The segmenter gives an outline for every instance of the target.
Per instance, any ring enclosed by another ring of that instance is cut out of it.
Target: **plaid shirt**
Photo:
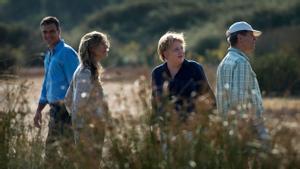
[[[242,113],[245,112],[252,112],[256,113],[256,117],[260,118],[263,112],[262,99],[258,83],[256,77],[256,75],[252,69],[248,57],[244,53],[239,50],[235,48],[229,48],[227,54],[218,67],[217,74],[217,86],[216,90],[217,96],[217,106],[219,113],[226,117],[227,113],[231,110],[235,110]]]

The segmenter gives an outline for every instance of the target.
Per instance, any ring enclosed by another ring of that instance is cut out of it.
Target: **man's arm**
[[[46,93],[47,95],[46,86],[46,77],[45,75],[43,82],[41,93],[38,106],[36,110],[36,111],[34,119],[34,123],[35,127],[41,128],[42,116],[42,111],[47,104],[48,102],[47,103]],[[45,71],[46,73],[46,70]]]
[[[72,106],[73,102],[72,104],[73,98],[73,90],[74,86],[73,85],[74,81],[72,79],[70,86],[69,86],[65,96],[64,102],[67,110],[69,114],[71,114]]]
[[[65,59],[63,63],[63,67],[65,74],[66,78],[68,81],[70,83],[73,77],[73,75],[75,71],[78,66],[79,62],[78,57],[76,52],[72,50],[67,50],[69,51],[66,51],[65,55],[68,55],[64,57]]]
[[[251,70],[250,65],[246,62],[239,62],[233,70],[232,89],[231,88],[232,94],[231,92],[232,105],[234,109],[243,110],[247,109],[248,104],[250,96],[249,95],[249,87],[251,82],[250,77],[251,79]]]
[[[161,85],[160,87],[158,83],[161,79],[160,73],[162,73],[157,70],[153,70],[151,74],[151,89],[152,93],[151,98],[152,112],[151,123],[155,123],[159,121],[159,117],[162,116],[163,107],[163,103],[164,103],[166,98],[164,97],[163,88]]]
[[[263,109],[263,103],[261,94],[258,82],[256,78],[256,74],[252,71],[251,72],[251,78],[250,76],[251,83],[250,87],[251,91],[251,101],[254,108],[255,108],[256,116],[257,119],[261,119],[262,118],[262,114],[264,110]]]

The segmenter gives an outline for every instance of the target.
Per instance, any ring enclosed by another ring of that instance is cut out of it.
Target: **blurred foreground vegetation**
[[[238,20],[248,21],[255,28],[263,31],[263,36],[258,40],[257,49],[254,55],[253,66],[263,91],[268,95],[300,95],[300,67],[296,65],[300,60],[300,18],[300,2],[296,0],[176,0],[169,1],[159,0],[91,0],[83,2],[79,0],[75,0],[71,2],[64,0],[29,0],[25,1],[9,0],[0,0],[0,72],[13,72],[22,67],[42,66],[43,53],[47,47],[40,41],[39,23],[42,17],[49,15],[57,16],[61,21],[63,32],[62,37],[77,50],[80,37],[89,31],[96,30],[108,33],[112,42],[112,47],[109,57],[104,62],[104,67],[129,66],[137,66],[146,65],[151,68],[160,63],[156,53],[157,42],[160,36],[168,31],[175,31],[184,32],[187,42],[187,57],[206,64],[217,65],[225,54],[228,46],[224,34],[229,25]]]
[[[219,168],[226,169],[244,169],[248,168],[263,169],[294,169],[300,167],[300,155],[299,114],[294,109],[285,109],[285,113],[269,110],[265,111],[266,123],[272,139],[268,142],[260,142],[251,128],[251,114],[240,116],[233,111],[228,121],[221,120],[219,116],[213,112],[205,112],[201,109],[204,104],[198,104],[200,109],[189,119],[188,123],[181,123],[176,118],[176,112],[166,112],[165,126],[160,128],[165,134],[164,139],[157,137],[155,130],[158,126],[150,123],[151,113],[149,84],[143,77],[134,82],[135,86],[132,92],[135,97],[132,104],[125,103],[128,99],[123,91],[117,92],[116,97],[119,107],[118,112],[110,112],[113,116],[107,119],[106,136],[103,151],[103,158],[100,166],[105,169],[171,169],[178,168],[187,169],[200,168],[215,169]],[[27,94],[30,84],[25,81],[3,81],[2,99],[6,102],[1,102],[0,117],[0,167],[13,169],[21,168],[38,169],[51,167],[44,165],[44,139],[40,130],[35,129],[30,121],[26,120],[26,116],[29,112]],[[81,155],[80,149],[76,150],[63,151],[58,159],[69,161],[67,165],[59,166],[63,168],[73,168],[77,165],[84,165],[86,169],[95,167],[98,162],[97,157],[91,159]],[[130,111],[132,106],[136,108],[137,112]],[[56,160],[50,165],[57,166]],[[92,124],[87,126],[104,127]],[[57,141],[57,145],[63,144]]]

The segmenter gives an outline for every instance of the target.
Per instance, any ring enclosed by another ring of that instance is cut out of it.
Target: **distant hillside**
[[[29,0],[25,1],[9,0],[0,0],[0,35],[5,38],[0,39],[0,43],[4,47],[0,47],[0,71],[4,71],[16,64],[25,66],[42,65],[42,54],[46,46],[40,42],[39,23],[42,17],[48,15],[55,15],[61,20],[64,39],[76,49],[82,35],[89,31],[95,30],[102,31],[108,34],[112,42],[112,46],[109,58],[104,61],[105,66],[112,67],[126,65],[147,65],[151,67],[160,63],[156,53],[157,42],[160,36],[168,31],[184,32],[187,43],[187,57],[205,63],[218,64],[224,55],[228,46],[224,34],[229,25],[236,21],[245,20],[252,24],[255,28],[263,31],[263,36],[258,41],[254,66],[262,82],[262,86],[274,90],[282,91],[288,88],[300,93],[300,68],[293,70],[291,80],[292,85],[287,84],[276,88],[272,84],[264,85],[270,81],[268,76],[277,76],[284,67],[291,67],[290,63],[299,62],[300,42],[300,0],[175,0],[170,1],[160,0],[92,0],[87,1],[75,0],[71,2],[66,0]],[[269,60],[276,60],[282,56],[284,65],[280,65],[274,72],[272,65],[268,65]],[[279,78],[277,83],[287,78]],[[271,70],[267,75],[262,73]]]
[[[111,5],[88,16],[87,19],[80,24],[80,28],[87,31],[95,29],[107,32],[116,43],[118,49],[121,49],[117,55],[124,59],[123,49],[132,48],[136,53],[132,60],[144,62],[146,61],[140,56],[153,55],[155,51],[157,41],[162,34],[168,31],[180,31],[185,33],[188,41],[188,49],[192,57],[203,56],[207,61],[212,61],[221,56],[214,56],[214,58],[209,58],[213,54],[216,49],[221,49],[225,40],[224,33],[227,27],[235,21],[241,20],[245,20],[249,22],[259,29],[265,32],[276,29],[286,29],[286,27],[291,27],[291,29],[300,24],[299,19],[300,4],[296,1],[285,2],[279,1],[271,3],[268,1],[203,1],[187,0],[183,1],[161,1],[153,0],[151,1],[128,1],[121,4]],[[258,50],[263,52],[263,49]]]

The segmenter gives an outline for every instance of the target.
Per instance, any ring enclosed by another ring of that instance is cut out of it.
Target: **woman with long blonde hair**
[[[80,60],[80,64],[76,70],[65,98],[65,103],[68,111],[72,117],[72,125],[74,133],[75,145],[80,148],[79,153],[83,158],[78,159],[80,164],[95,163],[100,162],[94,159],[96,153],[101,159],[102,147],[104,141],[105,131],[105,123],[108,111],[107,103],[104,97],[100,76],[102,71],[100,60],[107,56],[110,45],[108,38],[104,33],[94,31],[84,35],[81,39],[78,51],[78,53]],[[90,156],[94,157],[89,158]]]

